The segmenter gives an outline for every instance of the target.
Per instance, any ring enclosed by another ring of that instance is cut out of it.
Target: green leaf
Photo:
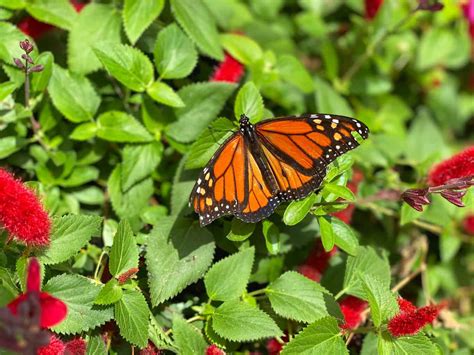
[[[332,222],[333,217],[329,216],[318,216],[318,221],[320,229],[321,238],[322,244],[326,252],[332,250],[335,244],[335,234],[333,229]]]
[[[150,176],[152,172],[156,169],[162,158],[163,152],[163,145],[159,142],[151,142],[153,143],[146,144],[128,145],[124,147],[122,152],[123,158],[121,173],[121,185],[123,190],[126,191],[132,187],[136,183]]]
[[[282,317],[308,323],[314,322],[318,319],[328,315],[325,298],[331,297],[327,291],[317,283],[294,271],[288,271],[282,275],[276,280],[271,283],[266,289],[266,293],[275,312]]]
[[[349,256],[347,260],[343,285],[345,292],[360,298],[365,298],[365,291],[360,276],[365,274],[377,279],[382,286],[389,288],[391,279],[390,278],[390,266],[386,257],[383,253],[382,255],[370,247],[359,247],[356,256]]]
[[[35,65],[39,65],[39,64],[43,65],[44,69],[40,72],[33,73],[31,79],[31,90],[34,92],[41,92],[45,90],[49,83],[50,79],[52,75],[54,59],[52,52],[43,52],[37,57],[35,61]]]
[[[333,194],[348,201],[354,201],[355,199],[354,193],[347,187],[345,186],[338,185],[335,183],[326,183],[324,186],[323,190],[324,192]]]
[[[266,247],[268,251],[271,255],[275,255],[279,253],[281,248],[280,237],[280,233],[278,228],[275,223],[268,220],[262,220],[262,230],[265,240]]]
[[[112,203],[112,207],[119,217],[124,218],[133,218],[139,216],[144,208],[148,205],[148,200],[153,193],[153,179],[148,178],[136,184],[124,192],[121,187],[121,165],[118,165],[112,172],[107,183],[109,196]]]
[[[175,342],[180,354],[205,354],[208,345],[204,339],[200,331],[195,327],[191,324],[187,323],[184,319],[180,318],[175,318],[173,321],[173,334]]]
[[[26,5],[26,9],[30,15],[41,22],[53,25],[62,29],[69,30],[77,19],[78,14],[69,0],[36,0],[34,1],[28,1]]]
[[[419,334],[418,335],[410,336],[395,338],[393,344],[392,354],[397,355],[404,355],[408,354],[413,355],[438,355],[439,353],[435,345],[425,335]]]
[[[112,304],[118,301],[122,298],[123,294],[122,289],[117,280],[113,278],[113,279],[109,280],[101,290],[93,303],[97,304],[102,305],[107,305]]]
[[[310,325],[297,334],[295,338],[286,345],[284,347],[281,353],[283,355],[295,355],[299,354],[312,355],[318,355],[349,354],[344,342],[336,319],[329,317],[321,319]]]
[[[216,309],[212,316],[212,326],[215,332],[220,336],[226,339],[234,341],[250,341],[264,338],[280,336],[283,334],[281,330],[272,319],[272,318],[255,306],[236,300],[231,300],[224,303]]]
[[[9,81],[7,81],[0,84],[0,102],[4,100],[6,97],[10,95],[16,90],[17,86],[15,82]]]
[[[425,210],[421,212],[416,210],[409,205],[407,203],[403,202],[400,215],[400,225],[402,226],[412,222],[413,221],[419,218],[423,215],[426,210],[425,208]]]
[[[14,10],[19,9],[23,9],[26,5],[25,0],[0,0],[0,6],[10,9]]]
[[[313,193],[303,199],[298,201],[293,201],[289,204],[284,213],[283,218],[283,222],[287,225],[291,225],[289,226],[295,225],[302,221],[310,211],[316,201],[317,196]]]
[[[291,55],[283,55],[278,58],[277,65],[277,69],[279,70],[280,74],[284,80],[294,85],[304,93],[311,93],[314,89],[314,85],[313,80],[308,72],[301,62],[295,57]]]
[[[51,237],[51,242],[48,248],[43,251],[40,256],[40,260],[45,264],[56,264],[64,261],[77,253],[80,249],[86,245],[93,236],[99,236],[102,222],[102,218],[98,216],[78,215],[68,215],[61,217],[57,217],[53,219],[53,225]]]
[[[366,294],[365,298],[369,303],[372,319],[376,327],[380,327],[381,324],[394,316],[398,311],[398,304],[395,295],[390,290],[387,284],[370,275],[361,275],[362,284]]]
[[[87,344],[86,355],[107,355],[107,350],[106,345],[102,337],[103,336],[98,335],[96,336],[90,336],[87,341]]]
[[[231,223],[231,228],[227,236],[226,237],[230,240],[236,242],[242,242],[249,238],[254,232],[255,228],[255,224],[253,223],[246,223],[234,217]]]
[[[253,62],[260,59],[263,55],[263,52],[259,44],[252,39],[244,35],[237,34],[233,34],[229,33],[220,35],[220,41],[223,47],[230,55],[236,59],[241,63],[245,65],[249,65]]]
[[[129,342],[142,348],[146,346],[148,341],[149,313],[150,312],[145,298],[139,290],[124,290],[122,299],[116,303],[114,308],[115,312],[115,319],[119,327],[121,336],[123,336]]]
[[[156,67],[159,73],[161,78],[168,79],[176,79],[183,78],[189,75],[197,64],[198,58],[198,54],[192,42],[175,23],[174,23],[161,30],[158,34],[154,50],[154,55]]]
[[[163,82],[157,81],[147,88],[148,95],[156,101],[165,105],[173,107],[184,107],[185,105],[181,98],[179,96],[170,86]]]
[[[174,296],[183,290],[185,287],[201,278],[212,262],[215,246],[212,235],[205,229],[193,224],[186,220],[169,217],[161,220],[160,226],[155,227],[149,238],[146,257],[147,267],[149,274],[149,283],[152,305],[155,306]]]
[[[130,46],[117,43],[112,43],[102,42],[93,48],[94,52],[105,68],[110,74],[129,89],[139,92],[143,92],[154,80],[154,76],[153,65],[147,56],[137,49]]]
[[[19,150],[26,144],[26,140],[22,138],[10,136],[8,137],[0,138],[0,159],[3,159],[9,156]]]
[[[83,141],[90,139],[94,137],[95,137],[97,130],[97,126],[95,122],[86,122],[76,126],[72,133],[71,133],[69,137],[74,140]]]
[[[249,81],[239,90],[235,103],[234,110],[235,116],[238,121],[243,113],[248,117],[249,117],[252,123],[255,123],[261,120],[263,116],[264,107],[262,98],[259,91],[253,82]]]
[[[216,24],[206,7],[201,0],[170,0],[172,12],[178,22],[188,35],[197,45],[202,52],[212,58],[219,60],[223,60],[224,54],[220,45]]]
[[[53,66],[53,72],[48,86],[48,90],[54,105],[67,119],[73,122],[80,122],[93,120],[101,101],[100,97],[96,92],[88,79],[84,77],[70,73],[66,70],[55,64]]]
[[[178,108],[174,109],[177,120],[168,126],[167,134],[178,142],[187,143],[194,141],[199,135],[216,117],[223,107],[226,101],[230,96],[236,87],[236,85],[222,82],[207,82],[203,83],[198,83],[189,85],[179,90],[178,94],[184,102],[186,106],[182,108]]]
[[[460,248],[462,244],[462,239],[456,236],[456,229],[447,227],[443,232],[440,237],[439,242],[439,248],[441,256],[442,261],[446,263],[451,261],[456,255]]]
[[[83,332],[96,327],[113,318],[113,308],[94,307],[93,304],[102,287],[96,284],[84,276],[63,274],[52,278],[48,281],[43,290],[60,299],[66,304],[68,311],[66,319],[52,328],[53,331],[65,334],[71,334]]]
[[[105,42],[108,43],[120,43],[120,39],[121,19],[119,11],[112,5],[92,3],[84,7],[80,13],[77,20],[73,23],[68,40],[68,65],[71,71],[83,74],[87,74],[100,68],[101,64],[94,53],[93,48],[99,43]]]
[[[335,217],[331,217],[331,224],[335,239],[334,241],[336,246],[337,246],[349,254],[356,255],[359,244],[358,240],[353,231],[352,228],[342,221]]]
[[[112,275],[116,277],[133,268],[138,268],[138,259],[139,255],[134,235],[129,223],[127,220],[121,220],[119,224],[113,242],[110,254],[109,268]]]
[[[139,39],[142,34],[159,15],[163,9],[165,1],[163,0],[142,0],[138,1],[134,0],[125,0],[123,12],[123,16],[125,31],[131,43],[134,44]]]
[[[97,136],[102,139],[114,142],[139,143],[148,142],[152,140],[152,137],[146,129],[132,116],[124,112],[118,111],[109,111],[102,114],[98,117],[97,130]]]
[[[255,253],[254,247],[250,247],[223,259],[213,265],[206,274],[204,281],[207,293],[211,300],[226,301],[240,297],[244,292],[248,283],[253,264]]]
[[[340,115],[342,115],[351,117],[355,116],[353,111],[347,102],[347,100],[337,93],[333,87],[326,82],[316,76],[315,82],[316,88],[315,99],[316,97],[316,105],[318,112],[325,113],[332,113],[336,112]]]
[[[200,168],[207,164],[213,155],[230,135],[235,127],[229,119],[221,117],[211,123],[209,129],[204,130],[195,142],[191,146],[185,165],[186,169]]]

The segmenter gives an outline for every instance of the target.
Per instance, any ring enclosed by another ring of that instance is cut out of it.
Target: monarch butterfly
[[[366,140],[370,131],[362,122],[348,117],[325,114],[308,114],[300,116],[284,117],[260,121],[256,125],[251,124],[248,117],[243,115],[239,118],[240,129],[232,134],[215,153],[201,173],[192,191],[189,203],[200,216],[200,225],[204,226],[225,214],[231,214],[247,223],[255,223],[269,216],[281,202],[302,199],[319,187],[325,175],[328,164],[344,153],[359,145],[351,132],[356,132]]]

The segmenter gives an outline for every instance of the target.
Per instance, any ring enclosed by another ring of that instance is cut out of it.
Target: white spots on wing
[[[197,181],[198,186],[200,184],[201,184],[202,181],[200,177]]]
[[[339,122],[339,120],[337,119],[332,119],[332,122],[338,124]]]
[[[336,145],[335,147],[338,151],[341,147],[339,145]]]
[[[362,125],[358,122],[356,122],[356,126],[360,128],[361,126]]]
[[[330,119],[331,117],[332,116],[327,114],[324,116],[326,119]]]
[[[312,118],[318,118],[318,114],[312,114],[311,113],[310,118],[314,119]]]

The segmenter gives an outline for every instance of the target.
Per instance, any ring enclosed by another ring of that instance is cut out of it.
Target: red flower
[[[314,247],[303,264],[298,267],[298,272],[310,279],[314,281],[319,282],[323,273],[326,269],[332,256],[338,251],[337,247],[334,247],[331,251],[327,252],[323,248],[320,238],[316,242]]]
[[[365,16],[367,19],[372,20],[377,14],[380,8],[383,3],[383,0],[365,0]]]
[[[38,355],[60,355],[65,354],[66,345],[58,338],[54,335],[51,335],[49,344],[38,349],[37,354]]]
[[[355,208],[355,204],[349,204],[344,210],[337,212],[331,214],[338,218],[347,224],[351,223],[352,218]],[[355,169],[353,173],[352,179],[348,182],[347,187],[355,194],[357,193],[359,184],[364,180],[364,176],[361,170]]]
[[[429,173],[428,178],[428,183],[433,186],[445,184],[447,182],[452,179],[466,177],[474,175],[474,146],[472,146],[434,166]]]
[[[61,322],[67,316],[67,307],[65,303],[45,292],[40,291],[40,286],[41,282],[40,277],[40,265],[36,258],[31,258],[28,267],[27,276],[26,293],[19,295],[18,297],[8,304],[8,307],[13,314],[17,315],[19,306],[26,300],[29,293],[39,293],[39,297],[41,312],[40,326],[44,328],[51,327]]]
[[[5,170],[0,169],[0,223],[9,233],[12,237],[16,237],[21,240],[27,245],[36,246],[44,246],[49,244],[50,222],[49,218],[35,194],[21,183]]]
[[[462,7],[464,15],[469,25],[469,32],[472,40],[474,41],[474,0],[471,0],[462,5]]]
[[[266,346],[267,351],[269,355],[279,355],[283,347],[283,345],[279,343],[276,339],[271,339],[267,341]]]
[[[87,343],[86,343],[84,339],[80,338],[75,338],[65,343],[65,346],[67,355],[82,355],[86,354]]]
[[[464,230],[467,234],[472,235],[474,236],[474,215],[470,215],[464,218],[463,225]]]
[[[391,334],[396,337],[408,335],[413,335],[417,333],[426,325],[433,322],[437,317],[440,311],[445,306],[441,305],[433,305],[417,308],[407,300],[399,299],[398,301],[400,308],[400,313],[391,319],[388,323],[388,329]]]
[[[348,296],[342,300],[339,304],[345,320],[345,323],[341,325],[341,328],[346,329],[354,329],[358,327],[364,320],[365,322],[365,317],[364,312],[367,307],[367,302],[353,296]]]
[[[20,21],[17,26],[24,34],[36,39],[42,36],[43,34],[52,30],[55,28],[53,25],[43,23],[30,16],[27,16]],[[70,0],[71,3],[78,13],[80,12],[86,4],[75,0]]]
[[[238,83],[243,75],[244,73],[244,66],[229,54],[227,52],[225,55],[224,61],[220,63],[214,72],[210,80],[211,81]]]
[[[149,340],[147,347],[143,349],[141,349],[139,354],[142,355],[160,355],[161,353],[161,351],[155,347],[155,345],[151,342]]]
[[[131,268],[123,273],[117,277],[119,284],[123,284],[135,275],[139,270],[138,268]]]
[[[206,355],[225,355],[226,353],[221,349],[216,346],[217,345],[211,344],[213,345],[208,346],[206,350]]]

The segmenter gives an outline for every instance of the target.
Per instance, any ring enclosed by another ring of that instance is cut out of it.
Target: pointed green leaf
[[[198,54],[192,42],[174,22],[159,32],[155,46],[154,53],[155,63],[161,78],[168,79],[177,79],[186,77],[191,73],[197,63],[198,58]]]
[[[393,317],[398,311],[398,306],[395,295],[390,290],[387,284],[379,281],[378,279],[370,275],[360,275],[362,282],[363,288],[366,294],[365,298],[369,303],[372,319],[376,327],[378,327],[384,322]]]
[[[212,316],[212,327],[217,334],[226,339],[234,341],[250,341],[265,338],[278,336],[282,336],[282,331],[276,324],[271,317],[257,307],[248,304],[237,300],[233,300],[225,302],[217,308]]]
[[[185,287],[201,278],[211,263],[213,258],[215,246],[212,235],[209,231],[191,223],[187,220],[174,217],[168,217],[161,220],[160,225],[156,227],[149,237],[146,257],[147,267],[149,274],[148,278],[152,303],[155,306],[172,297],[182,291]]]
[[[234,34],[230,33],[221,35],[220,36],[220,41],[225,50],[233,56],[236,59],[240,62],[245,65],[249,65],[263,56],[263,52],[259,44],[249,37],[239,34]]]
[[[98,335],[96,336],[90,336],[87,340],[87,344],[86,355],[107,355],[107,350],[106,345],[102,337],[103,336]]]
[[[359,244],[358,240],[353,231],[352,228],[342,221],[335,217],[331,217],[331,224],[335,239],[335,245],[337,246],[349,254],[356,255]]]
[[[50,79],[52,75],[54,59],[52,52],[43,52],[37,57],[35,61],[35,65],[43,65],[43,70],[40,72],[33,73],[31,79],[31,90],[34,92],[41,92],[45,90],[49,83]]]
[[[259,91],[253,82],[249,81],[238,92],[234,108],[235,116],[238,121],[243,113],[244,114],[249,117],[252,123],[255,123],[261,120],[263,116],[264,107],[262,98]]]
[[[65,334],[71,334],[83,332],[103,324],[113,318],[113,308],[109,307],[107,308],[94,306],[94,301],[102,288],[85,277],[77,275],[60,274],[62,275],[51,278],[44,287],[43,291],[47,292],[64,302],[66,304],[68,311],[66,319],[52,328],[53,331]]]
[[[85,246],[92,237],[100,235],[100,229],[102,222],[102,218],[98,216],[86,215],[66,215],[66,216],[54,218],[50,246],[40,254],[40,260],[46,264],[56,264],[66,260],[78,252],[81,248]]]
[[[146,346],[148,341],[149,313],[150,312],[145,298],[139,290],[124,290],[122,299],[119,302],[115,303],[115,319],[119,327],[121,336],[123,336],[129,342],[142,348]]]
[[[146,144],[126,145],[122,151],[123,159],[121,174],[121,180],[122,188],[125,192],[136,183],[151,175],[151,174],[156,168],[160,162],[163,154],[163,145],[159,142],[151,142],[153,143]]]
[[[273,281],[266,289],[266,293],[268,296],[272,307],[278,315],[301,322],[311,323],[318,319],[328,315],[325,298],[331,297],[327,291],[317,283],[294,271],[289,271],[280,276],[277,280]]]
[[[112,5],[93,3],[86,5],[80,13],[77,20],[73,23],[68,40],[68,65],[71,71],[83,74],[87,74],[101,68],[101,64],[92,49],[100,42],[115,43],[120,43],[121,17],[119,11]]]
[[[255,251],[254,247],[251,247],[229,256],[221,260],[213,265],[205,276],[204,281],[207,293],[211,300],[215,300],[224,301],[234,299],[240,297],[244,292],[248,283],[253,264]]]
[[[116,277],[129,270],[138,267],[138,251],[134,235],[129,223],[127,220],[122,220],[119,224],[113,242],[110,254],[109,268],[112,275]]]
[[[255,224],[253,223],[246,223],[234,217],[231,223],[231,228],[227,236],[226,236],[229,240],[237,242],[242,242],[250,237],[254,232],[255,228]]]
[[[109,111],[102,114],[98,117],[97,128],[97,136],[102,139],[114,142],[139,143],[148,142],[152,140],[152,137],[146,129],[132,116],[124,112],[118,111]]]
[[[186,32],[197,45],[202,52],[212,58],[219,60],[223,60],[224,56],[219,40],[217,29],[215,22],[202,0],[170,0],[172,11],[176,19]]]
[[[222,82],[207,82],[203,83],[197,83],[186,86],[178,91],[178,94],[184,102],[186,106],[182,108],[176,108],[174,111],[178,121],[171,123],[168,127],[167,134],[178,142],[184,143],[188,143],[195,140],[201,133],[216,117],[236,87],[236,85]]]
[[[127,36],[132,44],[134,44],[142,34],[160,14],[164,6],[164,0],[142,0],[138,1],[134,0],[125,0],[123,12],[124,25]]]
[[[289,226],[295,225],[302,221],[310,211],[316,201],[317,196],[313,193],[303,199],[298,201],[293,201],[289,204],[284,213],[283,218],[283,222],[287,225],[291,225]]]
[[[321,239],[324,248],[327,252],[333,249],[335,242],[335,235],[331,221],[332,221],[333,217],[329,216],[318,216],[318,221],[320,229]]]
[[[175,318],[173,321],[173,333],[175,344],[179,350],[179,354],[205,354],[208,344],[204,339],[201,332],[195,327],[191,324],[187,323],[184,319],[180,318]]]
[[[112,304],[118,301],[122,298],[123,292],[121,287],[116,279],[111,279],[104,285],[93,303],[101,305],[107,305]]]
[[[349,353],[346,347],[336,319],[329,317],[321,319],[310,325],[297,334],[295,338],[286,345],[284,347],[281,353],[283,355],[298,355],[302,354],[309,355],[331,355],[336,354],[340,355],[349,354]]]
[[[354,193],[348,188],[345,186],[338,185],[335,183],[328,183],[324,185],[323,192],[330,193],[336,195],[336,196],[348,201],[354,201],[355,199]]]
[[[124,85],[130,89],[139,92],[143,91],[154,81],[154,76],[153,65],[147,56],[137,49],[131,46],[115,43],[100,42],[97,46],[94,47],[94,52],[105,68],[111,75]]]
[[[52,76],[49,83],[48,88],[54,106],[69,120],[73,122],[80,122],[92,120],[100,104],[101,100],[88,79],[84,77],[70,73],[66,70],[55,64],[54,63]]]
[[[148,95],[156,101],[165,105],[173,107],[184,107],[185,105],[180,97],[170,86],[163,82],[157,81],[147,88]]]
[[[304,93],[311,93],[314,89],[313,79],[308,72],[301,62],[295,57],[291,55],[283,55],[278,58],[277,67],[283,79],[294,85]]]
[[[34,1],[28,1],[26,5],[26,9],[29,14],[39,21],[45,23],[50,24],[69,31],[72,25],[77,19],[78,14],[69,0],[36,0]]]

